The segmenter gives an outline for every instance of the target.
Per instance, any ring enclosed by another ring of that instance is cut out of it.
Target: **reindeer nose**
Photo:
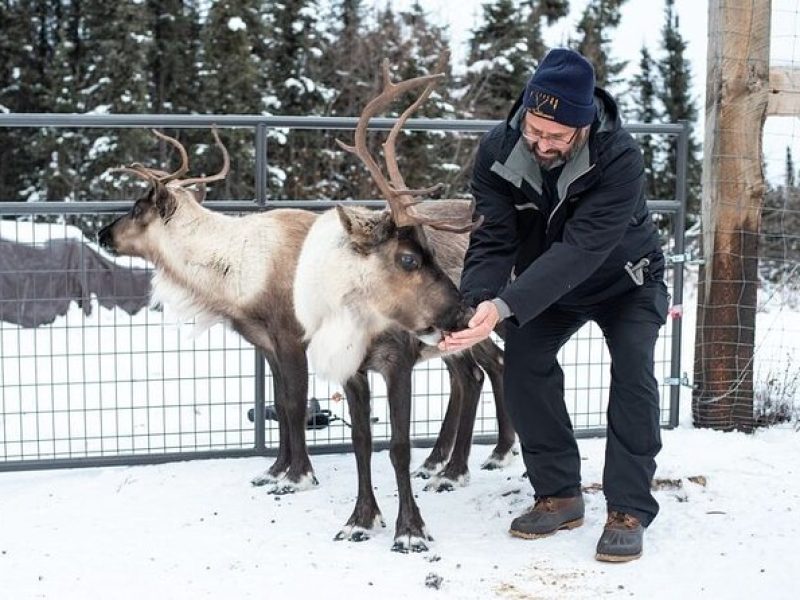
[[[464,302],[460,302],[451,306],[443,315],[439,327],[446,331],[459,331],[468,327],[469,320],[474,313],[474,309],[468,306]]]
[[[100,246],[109,251],[113,252],[114,250],[112,239],[110,232],[110,226],[104,226],[98,233],[97,239]]]

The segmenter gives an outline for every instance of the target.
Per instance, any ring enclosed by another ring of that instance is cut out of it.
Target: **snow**
[[[471,459],[472,478],[469,486],[444,495],[421,491],[423,481],[414,480],[421,512],[435,540],[428,553],[402,555],[390,551],[397,502],[388,451],[373,456],[374,486],[388,526],[366,542],[332,541],[352,510],[356,488],[355,460],[349,454],[313,457],[319,488],[289,496],[270,496],[247,482],[265,467],[264,459],[231,459],[148,466],[2,474],[0,558],[0,579],[9,598],[106,598],[111,589],[115,598],[246,598],[309,597],[353,599],[426,597],[462,599],[509,598],[681,598],[793,597],[794,570],[800,526],[797,433],[787,429],[762,431],[753,436],[681,428],[664,432],[664,449],[659,458],[659,477],[681,478],[683,488],[656,492],[662,512],[646,534],[644,558],[627,565],[604,565],[593,560],[593,550],[606,514],[600,494],[586,493],[587,515],[584,527],[538,541],[519,540],[506,534],[510,520],[533,501],[519,458],[503,471],[478,470],[490,448],[475,445]],[[601,481],[603,439],[580,440],[585,485]],[[439,591],[424,586],[431,573],[443,578]],[[706,476],[706,487],[687,481],[687,476]],[[420,464],[426,452],[415,448],[412,463]]]
[[[246,30],[246,25],[241,17],[235,16],[237,17],[231,17],[228,22],[228,29],[235,32],[236,31]]]
[[[602,480],[604,439],[580,439],[587,512],[584,527],[540,540],[521,540],[507,535],[509,521],[534,501],[519,456],[501,471],[479,469],[492,448],[475,444],[470,459],[470,484],[445,494],[423,491],[425,480],[412,480],[423,517],[434,539],[427,553],[402,555],[390,551],[397,508],[396,489],[388,451],[375,452],[372,462],[375,492],[387,526],[365,542],[332,541],[353,510],[357,480],[354,457],[348,454],[312,457],[319,487],[289,496],[272,496],[248,482],[267,467],[270,459],[254,458],[198,461],[151,466],[116,467],[0,474],[0,580],[9,598],[106,598],[111,588],[115,598],[313,597],[359,599],[424,597],[461,599],[510,598],[681,598],[792,597],[800,520],[799,433],[790,427],[761,430],[753,435],[692,429],[687,388],[683,390],[680,427],[665,431],[656,477],[671,484],[655,492],[662,512],[646,533],[644,558],[624,566],[596,563],[593,550],[605,518],[604,498],[594,489]],[[144,319],[146,326],[165,331],[154,336],[138,328],[135,339],[124,339],[124,329],[114,332],[133,357],[143,343],[169,345],[180,330]],[[138,386],[151,362],[135,361],[128,368],[125,362],[95,372],[112,373]],[[691,371],[694,300],[690,292],[685,305],[683,369]],[[798,331],[800,315],[765,307],[758,319],[774,322],[778,312],[783,331]],[[208,377],[217,377],[219,369],[249,368],[253,361],[221,358],[208,363]],[[797,354],[797,336],[767,336],[785,352]],[[204,388],[202,382],[183,392],[170,389],[180,404]],[[203,361],[188,356],[190,377],[202,376]],[[165,374],[181,356],[152,361]],[[413,449],[412,469],[423,463],[427,450]],[[86,350],[102,359],[106,353],[87,338]],[[415,420],[428,418],[433,409],[417,406]],[[197,403],[182,404],[200,424]],[[241,387],[237,379],[251,372],[232,372],[232,388]],[[386,428],[383,421],[375,425],[376,438]],[[120,319],[109,311],[98,311],[106,319]],[[234,396],[233,410],[242,410]]]

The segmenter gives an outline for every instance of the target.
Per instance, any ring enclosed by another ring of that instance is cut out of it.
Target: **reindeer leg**
[[[443,361],[447,367],[450,380],[450,393],[447,408],[435,443],[430,453],[421,466],[414,471],[412,476],[423,479],[429,479],[437,474],[442,469],[449,458],[452,451],[456,436],[459,416],[461,411],[461,394],[458,388],[459,384],[458,378],[454,376],[454,372],[450,357],[444,357]]]
[[[290,465],[283,484],[285,490],[288,483],[290,493],[318,486],[318,481],[314,475],[307,448],[305,428],[307,417],[308,387],[308,364],[305,349],[301,344],[292,343],[287,346],[278,345],[282,356],[283,376],[285,383],[285,396],[288,400],[286,408],[286,413],[289,442]]]
[[[262,349],[270,367],[273,383],[273,395],[275,399],[275,408],[278,416],[279,432],[279,444],[277,457],[271,466],[262,474],[253,478],[250,483],[254,486],[274,485],[283,478],[288,470],[290,460],[288,424],[286,418],[286,412],[283,405],[284,401],[283,393],[284,385],[280,380],[282,374],[277,365],[277,359],[269,352]]]
[[[385,523],[378,507],[372,487],[371,470],[372,438],[370,424],[370,392],[366,372],[360,371],[344,384],[351,419],[352,435],[358,475],[358,495],[353,513],[342,530],[335,535],[335,540],[363,541],[369,539],[371,531],[379,525],[385,528]]]
[[[275,355],[268,355],[275,383],[276,408],[280,419],[285,425],[281,432],[281,442],[285,441],[288,445],[288,467],[282,479],[267,491],[272,494],[281,494],[292,493],[316,486],[318,482],[313,473],[307,449],[305,438],[306,407],[308,382],[307,377],[308,369],[306,356],[303,347],[283,344],[276,349]]]
[[[433,539],[427,532],[413,494],[409,469],[410,463],[410,426],[411,384],[413,364],[395,364],[385,375],[390,412],[391,426],[390,458],[395,471],[398,490],[399,509],[396,524],[394,544],[391,550],[406,553],[428,551],[427,542]]]
[[[498,442],[490,455],[480,468],[487,470],[500,469],[509,464],[513,455],[517,453],[514,449],[515,439],[515,430],[505,407],[503,380],[503,351],[493,342],[487,341],[473,347],[473,353],[476,360],[487,373],[491,383],[495,402],[496,416],[498,424]]]
[[[451,372],[457,383],[457,387],[460,398],[461,409],[458,421],[458,429],[454,446],[450,459],[444,469],[425,486],[425,490],[444,491],[452,491],[457,487],[463,487],[469,481],[468,461],[476,414],[484,379],[484,373],[479,367],[470,353],[468,352],[449,357]]]

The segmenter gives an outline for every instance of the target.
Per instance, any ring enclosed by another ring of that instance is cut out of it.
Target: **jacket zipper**
[[[564,198],[560,200],[556,206],[550,214],[547,221],[545,233],[549,232],[550,225],[552,220],[554,216],[561,207],[566,200],[569,194],[565,194]],[[573,181],[567,186],[567,190],[576,181],[583,177],[593,169],[597,165],[594,163],[586,170],[573,179]]]

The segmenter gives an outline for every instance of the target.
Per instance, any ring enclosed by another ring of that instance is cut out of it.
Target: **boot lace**
[[[606,527],[613,526],[621,526],[630,529],[636,528],[639,524],[639,520],[634,516],[618,511],[611,511],[608,516],[606,524]]]
[[[533,507],[531,510],[539,512],[555,512],[556,508],[552,497],[540,497],[537,498]]]

